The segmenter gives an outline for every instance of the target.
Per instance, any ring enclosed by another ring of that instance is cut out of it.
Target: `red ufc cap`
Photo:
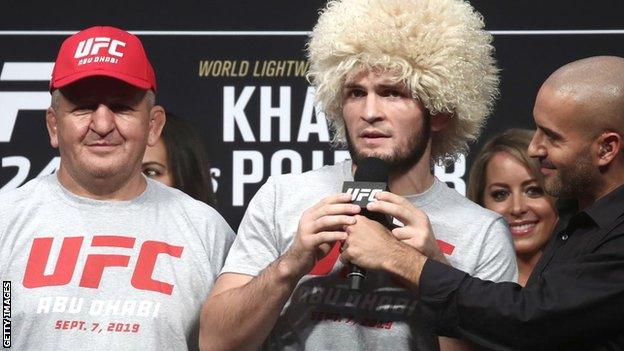
[[[67,38],[62,44],[55,63],[50,84],[50,90],[61,88],[81,79],[94,76],[105,76],[115,78],[141,89],[156,91],[156,80],[154,71],[147,57],[141,42],[136,36],[117,28],[106,26],[96,26],[81,31]]]

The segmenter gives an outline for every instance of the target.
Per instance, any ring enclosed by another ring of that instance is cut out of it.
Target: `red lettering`
[[[452,254],[454,250],[455,246],[447,242],[441,240],[437,240],[437,243],[439,248],[441,252],[447,255],[452,255]]]
[[[59,286],[68,284],[73,276],[84,237],[70,237],[64,238],[60,252],[57,259],[54,272],[48,276],[43,273],[48,262],[52,245],[54,238],[34,238],[23,279],[24,288],[35,288],[47,286]],[[171,295],[174,285],[154,279],[152,278],[159,253],[180,258],[184,248],[157,241],[147,241],[142,244],[131,280],[132,286],[137,289],[153,291]],[[89,254],[86,258],[79,286],[89,288],[99,288],[104,270],[108,267],[128,267],[130,255],[108,254]],[[92,238],[91,247],[108,247],[133,249],[136,239],[132,237],[107,235],[99,235]],[[82,328],[82,326],[71,325],[71,328]],[[63,328],[66,324],[58,324],[58,327]]]
[[[38,238],[34,239],[29,256],[23,280],[23,286],[26,288],[36,288],[46,286],[61,286],[70,282],[74,271],[83,239],[83,237],[68,237],[64,239],[55,267],[54,272],[50,275],[44,275],[45,267],[49,259],[52,243],[54,238],[51,237],[47,238]]]
[[[101,246],[111,247],[134,248],[135,238],[131,237],[119,236],[111,236],[99,235],[93,237],[91,246],[94,247],[103,247]]]
[[[90,288],[98,288],[104,271],[105,267],[127,267],[130,257],[126,255],[92,254],[87,256],[85,265],[79,286]],[[116,247],[131,248],[134,246],[135,238],[120,236],[94,236],[92,242],[92,246],[99,246]]]
[[[155,267],[158,255],[162,253],[170,256],[180,258],[184,247],[170,245],[164,242],[152,241],[145,241],[142,245],[133,275],[131,281],[132,286],[138,289],[159,292],[169,295],[171,295],[173,289],[173,285],[160,281],[152,279],[152,275]]]
[[[336,242],[328,254],[324,257],[316,262],[315,266],[312,269],[308,274],[313,275],[320,276],[329,274],[332,270],[340,254],[340,248],[343,242]]]
[[[103,273],[105,267],[127,267],[130,257],[126,255],[90,254],[87,258],[82,276],[79,285],[80,287],[97,288],[99,287]]]

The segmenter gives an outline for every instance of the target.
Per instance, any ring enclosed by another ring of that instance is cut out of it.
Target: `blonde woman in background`
[[[513,239],[516,253],[519,272],[519,284],[524,286],[540,256],[553,230],[558,217],[554,204],[554,199],[543,192],[543,178],[540,172],[538,161],[529,157],[527,150],[533,134],[531,130],[515,129],[510,129],[490,139],[479,152],[470,172],[468,188],[468,197],[473,201],[504,216],[509,226]]]

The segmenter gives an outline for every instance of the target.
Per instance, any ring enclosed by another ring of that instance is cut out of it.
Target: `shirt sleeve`
[[[236,273],[256,276],[263,269],[280,256],[275,235],[275,184],[273,178],[269,177],[267,181],[258,191],[249,203],[245,214],[241,222],[240,226],[221,273]]]
[[[225,262],[225,260],[235,238],[235,234],[229,225],[222,216],[213,210],[213,213],[211,221],[213,228],[213,243],[211,246],[211,258],[210,260],[213,277],[217,277]]]
[[[488,280],[496,282],[507,281],[518,282],[518,271],[516,257],[512,239],[508,228],[503,218],[497,218],[489,227],[486,232],[481,248],[481,252],[478,263],[475,270],[474,276],[484,280]]]
[[[548,350],[564,348],[584,349],[580,341],[598,343],[603,336],[620,331],[624,320],[624,235],[620,233],[606,241],[596,250],[556,264],[544,273],[536,283],[526,288],[514,283],[495,283],[472,277],[452,267],[430,260],[425,263],[420,280],[421,312],[438,333],[467,339],[492,349]]]

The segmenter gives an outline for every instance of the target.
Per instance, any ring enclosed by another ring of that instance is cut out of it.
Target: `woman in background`
[[[205,146],[193,127],[181,118],[167,112],[166,122],[159,140],[153,147],[148,146],[143,159],[142,171],[146,176],[172,187],[179,189],[194,198],[213,206],[216,202],[210,174],[210,168],[206,154]]]
[[[516,253],[519,272],[519,284],[524,286],[540,256],[553,230],[558,217],[554,204],[554,199],[543,192],[543,177],[539,169],[539,162],[528,155],[528,148],[533,134],[531,130],[511,129],[493,137],[487,142],[478,154],[470,172],[468,187],[468,198],[484,207],[499,213],[506,219],[513,238]]]

